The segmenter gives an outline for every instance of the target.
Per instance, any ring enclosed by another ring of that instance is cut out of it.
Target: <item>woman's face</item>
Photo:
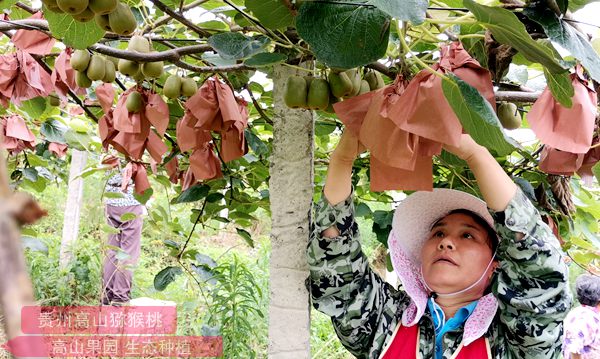
[[[422,249],[421,253],[423,277],[432,290],[439,293],[450,293],[462,290],[479,280],[492,258],[491,241],[485,228],[476,222],[471,216],[460,213],[448,215],[440,220],[432,227],[428,239]],[[484,278],[474,289],[474,291],[483,293],[488,284],[492,272],[497,264],[493,264]]]

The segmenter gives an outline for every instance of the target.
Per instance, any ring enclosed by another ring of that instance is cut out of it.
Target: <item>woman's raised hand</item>
[[[324,194],[329,203],[335,205],[345,200],[350,194],[352,189],[351,184],[352,170],[353,162],[359,154],[365,151],[365,147],[360,143],[357,137],[353,135],[346,128],[336,148],[331,155],[324,190]]]

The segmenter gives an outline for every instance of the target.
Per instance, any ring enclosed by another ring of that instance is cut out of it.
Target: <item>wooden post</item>
[[[81,174],[85,167],[87,160],[87,152],[72,149],[72,153],[69,178],[67,199],[65,207],[61,245],[60,250],[60,258],[59,263],[61,268],[65,268],[72,259],[72,254],[71,247],[78,237],[82,202],[84,181],[82,177],[76,178]]]
[[[270,272],[269,341],[268,357],[274,359],[299,359],[310,358],[310,315],[309,296],[305,283],[309,275],[306,257],[306,250],[309,234],[310,211],[313,192],[313,137],[314,129],[312,112],[307,110],[292,110],[283,103],[283,90],[288,77],[295,74],[294,70],[284,66],[274,66],[274,82],[273,151],[271,158],[270,196],[272,217]]]

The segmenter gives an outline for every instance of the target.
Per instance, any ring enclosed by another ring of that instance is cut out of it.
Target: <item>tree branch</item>
[[[540,92],[532,92],[510,91],[498,91],[495,93],[497,102],[498,101],[521,102],[526,102],[531,103],[535,102],[541,94]]]
[[[203,37],[210,37],[211,33],[207,31],[201,29],[190,21],[180,14],[171,9],[159,0],[150,0],[156,7],[162,11],[178,21],[187,27],[191,30],[197,33]]]
[[[244,70],[251,70],[255,68],[247,66],[244,64],[239,64],[227,66],[202,66],[204,67],[189,64],[180,60],[176,60],[172,63],[184,69],[200,73],[209,73],[226,72],[230,72]]]
[[[89,47],[89,49],[97,52],[106,55],[138,62],[146,62],[169,61],[174,63],[179,60],[181,56],[200,53],[213,50],[211,46],[206,44],[181,47],[175,49],[152,53],[142,53],[131,51],[117,49],[104,45],[95,44]]]
[[[384,74],[385,75],[394,80],[397,74],[396,71],[393,70],[380,63],[376,62],[365,66]]]

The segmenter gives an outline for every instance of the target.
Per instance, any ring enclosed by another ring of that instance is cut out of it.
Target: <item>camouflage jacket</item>
[[[496,230],[502,239],[498,249],[499,266],[493,280],[492,291],[499,301],[498,311],[485,336],[490,341],[492,358],[557,358],[561,352],[562,322],[571,304],[571,295],[568,289],[568,270],[564,262],[558,241],[527,197],[519,190],[503,212],[492,213],[496,223]],[[315,206],[314,221],[307,252],[308,262],[310,269],[310,288],[313,304],[316,309],[331,317],[336,333],[344,346],[358,358],[378,358],[401,319],[402,312],[411,301],[406,293],[391,286],[372,271],[361,249],[357,224],[354,220],[352,195],[337,206],[331,206],[323,196]],[[426,311],[418,324],[420,328],[420,351],[422,358],[434,358],[435,335],[430,312]],[[443,357],[449,359],[462,340],[462,327],[443,336]],[[320,232],[336,224],[341,236],[331,239],[322,237]],[[515,240],[516,233],[524,233],[523,240]]]

